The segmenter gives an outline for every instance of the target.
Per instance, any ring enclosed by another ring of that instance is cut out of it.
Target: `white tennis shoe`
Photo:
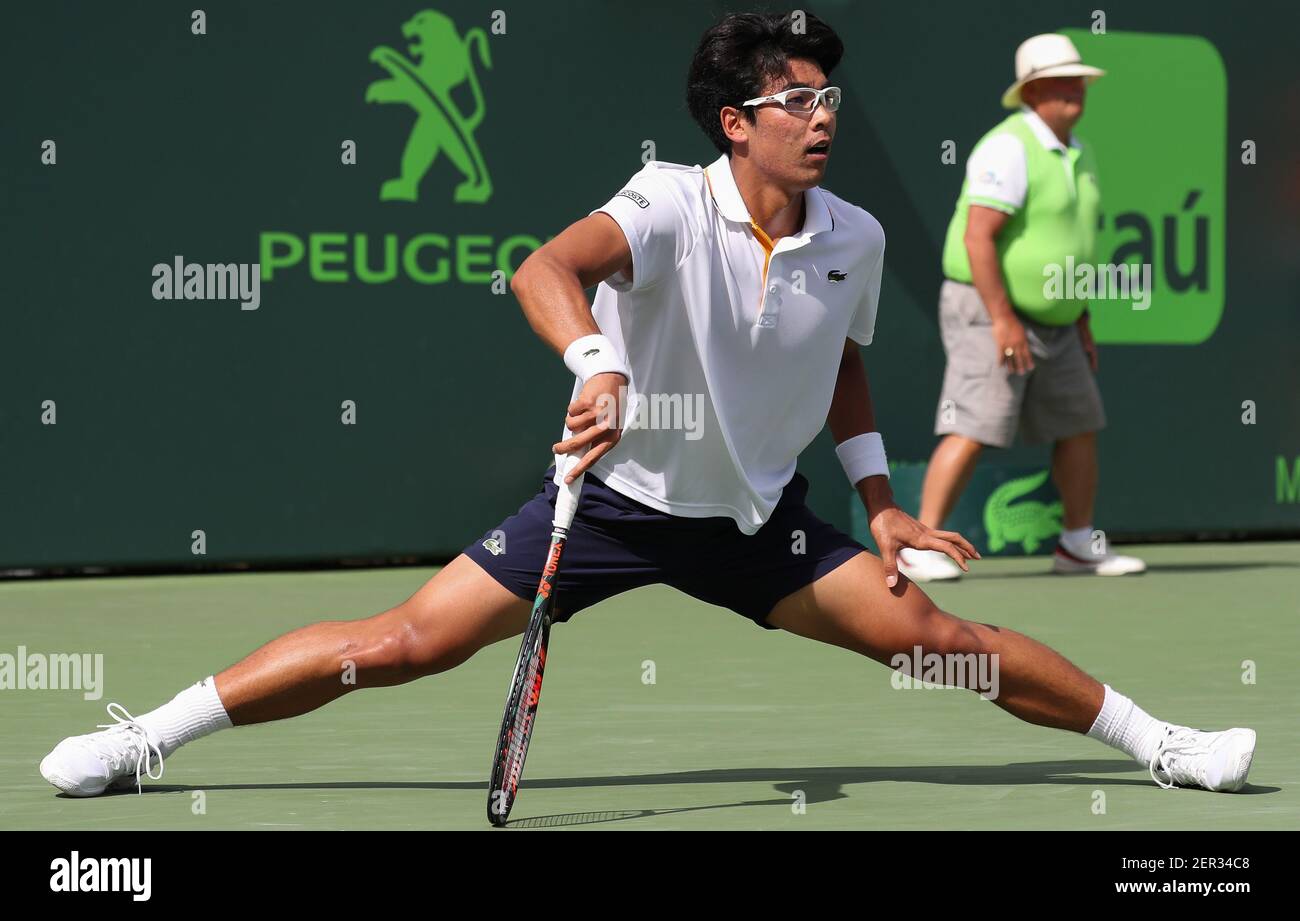
[[[1115,576],[1141,573],[1146,570],[1146,563],[1139,558],[1109,553],[1094,553],[1090,547],[1081,549],[1068,549],[1058,542],[1054,555],[1053,572],[1060,574],[1092,574],[1102,576]]]
[[[1240,728],[1211,732],[1170,724],[1149,764],[1150,777],[1162,788],[1197,787],[1216,792],[1237,792],[1245,783],[1252,761],[1256,740],[1256,731]]]
[[[118,703],[110,703],[106,710],[117,721],[113,724],[101,724],[99,732],[65,738],[40,762],[40,772],[47,781],[69,796],[82,797],[98,796],[111,787],[117,789],[128,787],[130,780],[134,780],[138,792],[142,792],[141,773],[155,781],[163,776],[162,753],[156,744],[150,740],[144,728]],[[156,757],[157,775],[151,770]]]
[[[898,570],[914,582],[926,582],[959,579],[963,573],[959,566],[947,555],[938,551],[903,548],[898,552],[896,559]]]

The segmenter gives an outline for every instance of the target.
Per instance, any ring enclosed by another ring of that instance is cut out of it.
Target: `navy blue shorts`
[[[612,596],[645,585],[664,583],[703,601],[730,609],[771,630],[765,620],[778,602],[865,550],[859,543],[815,516],[805,504],[808,480],[796,472],[767,522],[753,535],[744,535],[729,517],[692,518],[670,515],[646,506],[616,492],[589,472],[586,476],[561,563],[555,601],[554,621],[563,622],[579,611]],[[511,516],[467,547],[464,552],[511,592],[531,602],[535,597],[542,565],[548,552],[557,491],[553,467],[546,472],[540,492]]]

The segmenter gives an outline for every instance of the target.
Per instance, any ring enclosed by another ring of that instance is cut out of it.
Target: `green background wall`
[[[487,30],[492,67],[477,66],[487,111],[475,133],[494,186],[487,204],[453,203],[460,176],[444,154],[430,168],[417,203],[378,200],[381,183],[394,177],[415,116],[409,106],[367,104],[366,87],[386,74],[368,59],[374,46],[406,47],[399,28],[423,3],[206,3],[207,35],[191,35],[190,4],[11,4],[0,57],[7,93],[0,149],[0,205],[0,569],[191,564],[191,531],[207,532],[207,563],[450,556],[533,495],[559,432],[572,378],[530,331],[513,298],[478,282],[417,283],[401,272],[391,283],[313,281],[306,258],[263,284],[260,309],[242,312],[234,301],[154,300],[154,263],[257,262],[261,233],[365,235],[378,248],[385,234],[546,238],[607,200],[640,165],[644,140],[654,141],[658,160],[707,163],[715,155],[683,109],[684,71],[700,34],[728,4],[528,3],[506,6],[506,35],[491,34],[492,5],[439,2],[459,32]],[[1111,423],[1102,440],[1103,487],[1096,521],[1112,535],[1300,531],[1300,498],[1279,487],[1278,469],[1300,462],[1300,82],[1293,55],[1300,7],[1175,2],[1107,5],[1108,32],[1203,36],[1223,63],[1227,95],[1224,149],[1191,157],[1183,134],[1098,149],[1104,197],[1129,164],[1174,201],[1192,182],[1226,185],[1226,216],[1212,215],[1210,231],[1225,251],[1222,320],[1200,344],[1106,345],[1100,379]],[[849,49],[835,80],[847,91],[827,187],[874,212],[888,233],[887,265],[875,343],[864,352],[891,459],[926,459],[943,362],[935,318],[942,238],[971,145],[998,120],[1017,42],[1033,33],[1091,26],[1085,8],[1067,3],[840,3],[810,5],[839,31]],[[1201,135],[1203,84],[1123,79],[1123,54],[1090,99],[1090,118],[1109,140],[1120,108],[1137,120],[1176,108]],[[826,431],[800,460],[816,511],[847,529],[849,497]],[[1045,450],[1018,448],[992,459],[1009,464],[1041,464]],[[340,402],[356,400],[358,425],[340,425]],[[1240,164],[1241,140],[1256,141],[1258,164]],[[43,140],[57,141],[57,166],[40,164]],[[357,141],[357,165],[339,163],[344,139]],[[57,402],[57,425],[41,425],[42,401]],[[1257,424],[1242,425],[1242,400],[1257,402]],[[452,93],[463,112],[474,108],[467,84]],[[956,141],[957,165],[941,163],[941,144]],[[1208,174],[1178,175],[1177,164],[1195,160]]]

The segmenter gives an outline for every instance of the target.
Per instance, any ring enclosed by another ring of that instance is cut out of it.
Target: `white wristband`
[[[564,360],[567,367],[585,383],[588,379],[597,374],[610,372],[619,373],[630,380],[630,373],[608,338],[599,334],[591,334],[576,339],[565,349]]]
[[[877,432],[869,432],[855,436],[836,446],[836,453],[851,484],[855,485],[864,478],[878,475],[889,476],[889,469],[881,435]]]

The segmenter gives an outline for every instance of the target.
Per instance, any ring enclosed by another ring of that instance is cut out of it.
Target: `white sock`
[[[1165,733],[1167,724],[1152,717],[1139,707],[1129,698],[1115,691],[1108,685],[1104,685],[1105,695],[1101,710],[1087,735],[1124,752],[1142,764],[1148,764]]]
[[[152,742],[157,745],[165,759],[183,745],[222,729],[231,727],[232,723],[216,691],[214,677],[210,676],[178,693],[170,702],[137,718],[137,722],[144,727]]]
[[[1077,555],[1092,556],[1090,544],[1093,528],[1091,523],[1080,528],[1063,530],[1060,534],[1059,541],[1067,550]]]

